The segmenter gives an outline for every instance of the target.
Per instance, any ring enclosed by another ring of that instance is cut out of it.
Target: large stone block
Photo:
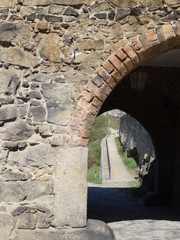
[[[22,73],[20,71],[16,70],[11,67],[7,70],[8,69],[0,69],[0,100],[1,104],[8,104],[12,102],[13,102],[15,95],[16,92],[20,83],[22,77]]]
[[[72,101],[73,103],[72,96],[72,86],[69,82],[69,84],[65,83],[61,84],[62,83],[52,83],[54,84],[48,83],[43,83],[42,86],[43,94],[47,104],[47,112],[48,110],[47,120],[48,122],[57,124],[61,125],[65,125],[70,121],[73,110],[73,106]]]
[[[6,202],[17,202],[22,201],[26,198],[26,194],[21,187],[22,186],[18,183],[2,183],[1,181],[0,186],[0,200]]]
[[[18,116],[18,114],[17,107],[14,105],[10,105],[12,106],[8,106],[2,107],[0,109],[0,121],[11,121],[15,120]]]
[[[25,24],[21,23],[13,23],[7,22],[9,23],[1,23],[0,26],[0,32],[1,36],[0,41],[1,44],[7,44],[18,43],[18,44],[24,41],[29,41],[29,40],[31,37],[31,31],[29,26]]]
[[[46,6],[51,4],[52,2],[52,0],[24,0],[23,4],[27,6]]]
[[[142,5],[145,6],[161,6],[162,4],[162,0],[141,0]]]
[[[0,127],[1,140],[10,141],[16,141],[25,140],[31,137],[34,131],[32,127],[31,127],[25,122],[21,120],[18,120],[18,121],[7,123],[1,128]]]
[[[87,196],[87,148],[83,147],[79,147],[75,148],[61,149],[57,157],[57,162],[55,174],[55,191],[54,216],[54,220],[53,225],[61,227],[68,225],[72,227],[82,227],[86,226]]]
[[[5,7],[10,8],[16,7],[15,6],[15,1],[13,0],[1,0],[0,3],[0,8],[7,8]]]
[[[42,39],[39,45],[38,50],[41,57],[47,60],[55,62],[59,62],[60,61],[59,38],[57,34],[51,34],[47,35],[43,35]]]
[[[10,48],[5,48],[0,51],[0,61],[11,64],[16,65],[22,66],[28,68],[36,66],[38,63],[38,58],[32,55],[31,53],[23,51],[21,48],[17,47],[12,48],[12,47]]]
[[[121,8],[128,8],[133,7],[137,5],[139,1],[137,0],[108,0],[109,2]]]
[[[178,0],[164,0],[164,3],[171,6],[176,5],[180,5],[180,1]]]
[[[15,226],[16,221],[15,220],[12,216],[5,214],[0,214],[0,238],[1,240],[5,240],[9,239],[9,237],[11,233]]]
[[[56,157],[58,150],[57,148],[54,148],[47,144],[39,144],[37,145],[28,147],[23,151],[10,152],[8,158],[8,163],[11,165],[19,164],[17,165],[23,167],[27,167],[29,166],[41,169],[46,167],[49,166],[54,166],[55,164]]]

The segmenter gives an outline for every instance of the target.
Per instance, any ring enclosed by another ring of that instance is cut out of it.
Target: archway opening
[[[135,207],[141,209],[141,212],[135,211],[132,207],[133,204],[127,204],[130,199],[126,198],[126,205],[123,205],[123,193],[120,197],[118,188],[104,190],[104,197],[105,201],[115,195],[120,199],[112,200],[117,203],[116,207],[109,209],[106,202],[103,207],[107,207],[104,214],[104,210],[99,209],[93,213],[95,217],[97,217],[98,210],[101,215],[101,220],[108,221],[115,221],[131,219],[141,219],[145,218],[180,220],[175,209],[165,207],[167,206],[179,203],[179,196],[180,194],[178,185],[179,181],[179,163],[178,159],[179,133],[180,128],[179,123],[180,87],[179,79],[180,69],[180,63],[175,61],[179,55],[179,50],[169,52],[164,55],[160,56],[159,61],[155,58],[148,62],[140,66],[121,81],[113,90],[109,95],[103,104],[98,114],[100,114],[113,109],[120,109],[130,114],[142,124],[149,133],[152,139],[154,145],[158,164],[157,171],[155,178],[156,185],[153,189],[154,193],[147,196],[146,201],[147,205],[158,205],[158,210],[153,210],[145,207],[141,201],[138,201],[142,204]],[[172,61],[167,57],[173,54],[175,62]],[[103,196],[103,191],[99,191],[99,196]],[[90,217],[94,216],[88,213]],[[114,215],[113,219],[111,218],[113,213]],[[120,201],[121,197],[121,205],[119,205]],[[99,201],[96,198],[96,203]]]

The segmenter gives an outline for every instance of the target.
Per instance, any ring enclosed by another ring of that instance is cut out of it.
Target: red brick
[[[111,93],[112,89],[110,87],[107,83],[104,83],[101,87],[101,89],[107,96]]]
[[[102,102],[97,98],[95,97],[92,102],[93,105],[99,108],[102,106]]]
[[[104,80],[99,76],[97,75],[92,79],[94,80],[92,80],[94,84],[98,87],[99,87],[103,84]]]
[[[104,102],[107,96],[104,94],[106,93],[104,93],[95,85],[91,82],[89,82],[87,86],[87,89],[88,91],[93,93],[94,95],[95,96],[101,100],[103,102]]]
[[[133,63],[136,68],[140,63],[140,62],[139,58],[137,54],[129,44],[127,44],[123,49],[127,54]]]
[[[102,64],[104,65],[102,65],[105,70],[110,74],[113,72],[114,68],[114,67],[107,59],[107,61]]]
[[[146,37],[148,40],[148,41],[152,42],[157,40],[157,36],[156,32],[152,30],[153,31],[148,31],[150,32],[146,33]]]
[[[81,146],[85,147],[88,146],[89,139],[86,139],[82,138],[81,141]]]
[[[76,109],[73,115],[73,117],[80,118],[82,119],[85,113],[84,109],[82,107],[82,110],[78,110]]]
[[[83,97],[82,96],[78,102],[78,105],[84,108],[84,106],[85,108],[88,104],[87,100]]]
[[[97,107],[96,107],[91,104],[87,105],[89,106],[85,106],[87,107],[85,108],[87,112],[89,112],[93,114],[94,115],[95,115],[99,112],[98,111]]]
[[[70,123],[70,126],[77,126],[75,125],[79,126],[81,123],[81,119],[79,118],[73,117]]]
[[[132,61],[131,62],[130,58],[126,58],[128,59],[125,59],[124,64],[126,67],[129,73],[130,72],[134,69],[134,67]]]
[[[123,79],[122,75],[116,70],[111,74],[115,81],[118,83]]]
[[[101,68],[98,70],[98,75],[104,79],[104,81],[108,83],[111,77],[111,76],[103,67],[99,67]]]
[[[84,99],[88,102],[91,102],[93,98],[93,97],[92,93],[89,92],[85,90],[83,93],[83,95],[82,95]]]
[[[133,38],[131,42],[132,44],[132,45],[136,51],[140,51],[142,48],[144,52],[144,48],[140,40],[138,39],[140,38]]]
[[[83,122],[85,122],[89,124],[93,125],[95,120],[96,116],[89,112],[87,112],[85,117],[83,118]]]
[[[84,138],[89,139],[91,134],[91,131],[82,131],[81,133],[81,137]]]
[[[111,56],[111,58],[109,59],[116,68],[120,73],[123,77],[127,74],[127,70],[123,63],[115,56]]]
[[[113,89],[117,84],[117,83],[111,75],[111,79],[109,81],[109,86]],[[117,71],[117,70],[116,69],[116,71]]]
[[[120,49],[116,51],[115,54],[120,60],[122,63],[127,57],[127,55]]]

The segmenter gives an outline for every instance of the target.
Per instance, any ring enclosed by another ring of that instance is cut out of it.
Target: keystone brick
[[[135,67],[136,67],[140,64],[140,60],[137,54],[129,44],[127,44],[123,49],[127,54],[132,61]]]
[[[145,54],[145,50],[140,40],[138,39],[140,38],[136,38],[132,39],[132,45],[134,49],[138,55],[139,57],[141,62],[143,62],[143,61]]]
[[[160,46],[160,52],[163,52],[170,49],[171,48],[176,45],[175,36],[176,36],[173,28],[172,26],[173,25],[167,24],[163,26],[156,29],[158,30],[156,30],[160,43],[161,43]]]

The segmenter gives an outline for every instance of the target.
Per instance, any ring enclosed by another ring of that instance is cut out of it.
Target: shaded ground
[[[88,218],[101,220],[107,223],[113,230],[115,234],[117,240],[152,240],[167,239],[180,240],[180,209],[172,206],[163,206],[149,207],[145,206],[143,202],[143,198],[138,196],[137,189],[119,188],[108,187],[102,186],[99,187],[95,186],[90,186],[88,192]]]

